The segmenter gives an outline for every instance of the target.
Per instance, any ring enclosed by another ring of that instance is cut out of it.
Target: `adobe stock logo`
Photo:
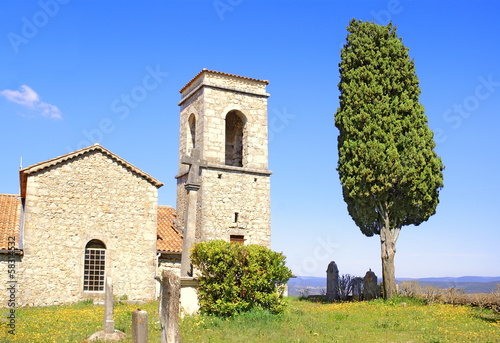
[[[60,10],[60,5],[65,5],[71,0],[40,0],[38,3],[41,9],[37,11],[29,18],[23,16],[21,19],[22,25],[20,30],[20,34],[13,32],[9,32],[7,36],[15,53],[17,54],[21,45],[28,44],[30,40],[36,36],[41,28],[45,27],[49,23],[50,19],[56,16]]]
[[[135,86],[127,93],[123,93],[111,102],[110,108],[113,113],[118,116],[109,118],[111,117],[102,118],[96,126],[89,130],[84,129],[81,132],[85,138],[78,142],[75,149],[71,146],[66,146],[66,151],[71,152],[81,149],[96,143],[102,143],[106,134],[109,134],[115,131],[117,122],[122,121],[129,117],[133,109],[136,109],[140,103],[146,100],[150,92],[158,88],[164,80],[169,74],[160,70],[160,65],[156,65],[155,69],[149,66],[146,67],[146,73],[139,84]]]
[[[234,8],[241,4],[244,0],[213,0],[212,4],[220,20],[223,21],[224,19],[224,14],[227,12],[231,12],[235,9]]]
[[[445,111],[442,116],[444,121],[451,124],[451,129],[456,130],[460,128],[465,120],[471,117],[472,114],[479,109],[481,102],[485,101],[491,97],[498,87],[500,87],[500,82],[493,80],[493,75],[489,74],[486,78],[482,76],[478,77],[478,83],[475,88],[473,93],[466,97],[461,101],[455,103]],[[434,130],[436,143],[443,143],[448,137],[445,130],[442,128],[438,128]]]
[[[285,130],[286,127],[291,124],[292,119],[293,119],[297,116],[288,112],[285,106],[281,111],[277,109],[273,109],[273,113],[269,114],[269,120],[268,118],[269,123],[268,140],[270,144],[273,141],[277,134]]]
[[[312,250],[312,254],[306,257],[301,261],[300,265],[296,265],[292,266],[293,273],[297,275],[302,276],[312,275],[319,270],[326,270],[326,267],[329,262],[333,260],[333,256],[336,250],[340,247],[339,243],[335,242],[332,236],[327,236],[326,238],[322,237],[316,237],[316,246]],[[321,269],[324,267],[325,269]]]
[[[369,12],[374,18],[376,23],[380,25],[388,25],[394,15],[400,14],[404,9],[401,4],[401,0],[388,0],[386,8],[378,11],[373,10]]]

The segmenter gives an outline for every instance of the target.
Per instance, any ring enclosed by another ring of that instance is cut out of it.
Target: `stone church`
[[[164,268],[172,269],[181,274],[181,251],[187,247],[182,233],[191,232],[194,242],[220,239],[246,244],[258,244],[270,247],[270,173],[268,166],[267,98],[266,81],[203,69],[181,89],[180,119],[179,168],[177,176],[177,209],[158,205],[158,190],[164,184],[98,144],[20,169],[20,195],[0,194],[0,272],[3,290],[0,294],[0,306],[41,306],[75,302],[87,299],[102,299],[104,295],[105,276],[112,276],[115,296],[125,296],[130,300],[153,300],[158,294],[157,277]]]

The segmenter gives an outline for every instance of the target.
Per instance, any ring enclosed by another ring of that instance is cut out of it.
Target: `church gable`
[[[61,156],[24,168],[20,170],[21,196],[24,198],[26,194],[26,183],[28,176],[45,170],[69,163],[82,157],[92,153],[99,152],[104,155],[105,155],[136,175],[141,177],[148,181],[156,187],[159,188],[164,184],[111,152],[98,144],[93,145],[62,156]]]

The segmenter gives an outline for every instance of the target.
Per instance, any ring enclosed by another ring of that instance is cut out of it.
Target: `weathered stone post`
[[[180,342],[180,338],[178,326],[180,298],[180,282],[179,277],[170,271],[164,270],[160,280],[160,288],[159,311],[161,330],[160,343],[176,343]]]
[[[132,312],[132,343],[148,343],[148,316],[147,312],[139,309]]]
[[[113,289],[112,278],[110,277],[106,277],[105,289],[104,320],[104,330],[99,331],[95,333],[89,337],[88,341],[118,341],[123,340],[126,336],[123,332],[114,329],[113,311],[114,311]]]
[[[338,268],[335,262],[331,261],[328,266],[326,273],[327,273],[327,283],[326,300],[329,301],[339,300],[339,273]]]
[[[105,309],[104,314],[104,332],[108,334],[114,333],[114,322],[113,317],[114,307],[113,290],[112,277],[106,277],[105,288],[105,301],[104,305]]]
[[[193,246],[195,242],[196,221],[197,199],[198,191],[201,187],[199,185],[186,183],[185,188],[188,194],[186,216],[185,221],[185,225],[183,233],[183,246],[181,258],[181,277],[193,277],[193,270],[190,255],[190,251]]]
[[[363,286],[363,296],[364,300],[371,300],[379,297],[378,293],[377,278],[377,277],[374,272],[369,269],[369,271],[365,274]]]

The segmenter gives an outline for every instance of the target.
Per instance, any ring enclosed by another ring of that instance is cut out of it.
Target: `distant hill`
[[[416,280],[422,282],[477,282],[481,283],[490,282],[500,282],[500,277],[492,277],[470,276],[464,276],[462,277],[441,277],[419,278],[397,278],[398,281],[407,280]]]
[[[421,278],[397,278],[397,283],[404,281],[418,281],[422,286],[429,285],[444,289],[453,287],[458,289],[462,289],[467,293],[488,293],[497,290],[497,286],[500,282],[500,277],[462,276],[464,277],[443,277]],[[324,294],[326,291],[326,277],[298,276],[289,280],[289,284],[288,282],[290,296],[301,296],[303,293],[309,295],[315,295]]]
[[[489,277],[467,276],[462,277],[449,277],[427,278],[421,278],[415,279],[407,278],[397,279],[398,283],[405,280],[418,281],[422,286],[429,285],[444,289],[451,288],[455,288],[463,290],[467,293],[490,293],[497,290],[497,285],[500,284],[500,277]]]

